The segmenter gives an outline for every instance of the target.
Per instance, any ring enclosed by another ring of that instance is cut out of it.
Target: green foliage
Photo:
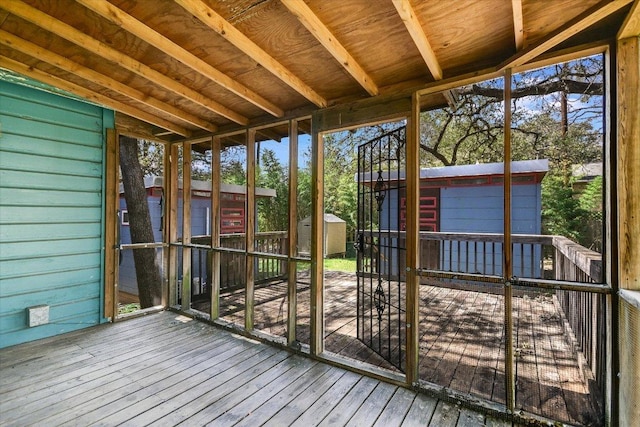
[[[587,122],[577,122],[568,127],[564,136],[561,128],[550,112],[544,112],[530,118],[513,131],[512,152],[512,159],[521,160],[541,158],[549,159],[551,170],[555,173],[569,176],[572,165],[602,161],[602,135],[595,131],[591,123]]]
[[[594,250],[601,252],[603,243],[603,181],[602,176],[598,176],[590,182],[582,193],[579,198],[580,207],[585,211],[586,215],[585,232],[581,242],[584,245]]]
[[[246,174],[243,163],[239,160],[234,159],[227,162],[223,164],[221,162],[221,178],[222,182],[230,184],[242,185],[246,184]]]
[[[355,174],[357,170],[357,155],[351,144],[343,144],[344,140],[350,137],[350,134],[332,134],[325,137],[325,172],[324,176],[325,194],[324,202],[325,206],[325,212],[333,214],[344,220],[346,224],[348,239],[353,238],[357,225],[357,184],[355,180]]]
[[[287,168],[282,165],[276,157],[274,152],[269,149],[265,149],[260,154],[260,165],[257,169],[256,178],[256,186],[265,188],[274,189],[276,192],[276,197],[270,198],[261,198],[257,199],[258,213],[258,223],[259,231],[276,231],[287,230],[288,226],[288,173]]]
[[[584,231],[584,223],[586,212],[581,206],[570,183],[566,183],[563,177],[556,175],[547,175],[543,181],[542,186],[542,216],[543,234],[560,235],[564,236],[574,241],[580,241]]]
[[[310,216],[312,212],[311,206],[312,194],[311,195],[312,187],[311,172],[309,168],[299,169],[298,176],[297,201],[297,217],[298,221],[306,218]]]
[[[603,180],[602,176],[598,176],[591,181],[587,186],[580,196],[580,206],[592,216],[596,219],[602,220],[602,202]]]
[[[131,313],[135,312],[140,310],[141,308],[139,303],[131,303],[129,304],[118,304],[118,313],[119,315]]]
[[[324,260],[324,267],[326,271],[333,271],[352,272],[356,272],[356,258],[328,258]]]
[[[558,175],[548,175],[542,182],[542,201],[543,205],[542,216],[543,233],[564,236],[584,246],[598,251],[602,250],[602,177],[597,177],[587,185],[584,191],[579,192],[574,189],[575,181]]]
[[[139,153],[139,162],[145,177],[152,176],[163,176],[164,145],[145,140],[137,140]]]

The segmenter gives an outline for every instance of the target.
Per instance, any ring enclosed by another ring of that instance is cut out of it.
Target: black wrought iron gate
[[[358,339],[379,354],[397,368],[404,372],[405,346],[405,290],[404,271],[406,247],[403,227],[405,222],[403,217],[405,210],[405,153],[406,127],[401,127],[366,143],[358,148],[358,230],[356,246],[357,250],[358,304],[357,314],[358,324]]]

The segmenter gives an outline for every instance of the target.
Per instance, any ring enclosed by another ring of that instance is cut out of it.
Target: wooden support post
[[[119,145],[116,129],[107,129],[106,142],[106,155],[105,168],[106,172],[105,183],[105,241],[104,239],[105,250],[104,254],[105,264],[104,297],[104,317],[114,319],[117,314],[117,297],[116,293],[118,264],[119,255],[118,240],[120,223],[118,214],[119,204],[119,180],[118,176],[119,160]]]
[[[640,222],[640,98],[639,94],[640,76],[640,37],[636,36],[617,41],[618,78],[617,85],[618,113],[618,182],[619,256],[619,272],[620,288],[625,289],[640,291]]]
[[[165,206],[168,226],[167,228],[169,247],[168,263],[169,267],[169,273],[168,277],[169,283],[169,305],[173,306],[177,304],[178,251],[178,248],[172,244],[177,243],[177,226],[179,191],[179,187],[178,183],[179,179],[178,169],[179,155],[179,147],[176,143],[169,147],[170,154],[169,157],[169,163],[168,176],[164,183],[164,188],[167,199]]]
[[[192,257],[190,248],[183,246],[191,244],[191,160],[192,158],[191,145],[185,143],[183,146],[183,165],[182,169],[183,173],[183,209],[182,246],[182,281],[181,304],[182,311],[191,309],[191,261]]]
[[[506,405],[508,410],[513,412],[515,408],[515,377],[513,343],[513,326],[512,287],[510,280],[513,275],[512,270],[511,215],[511,96],[511,86],[512,74],[511,69],[506,69],[504,77],[504,190],[504,235],[503,258],[503,277],[505,282],[504,293],[505,350],[505,375]]]
[[[170,148],[169,144],[165,143],[163,145],[163,181],[162,196],[163,200],[162,207],[162,241],[165,245],[162,252],[162,272],[161,276],[162,280],[161,295],[161,303],[163,307],[167,307],[169,305],[170,297],[169,282],[168,277],[170,256],[169,255],[169,247],[166,245],[169,241],[170,235],[170,221],[168,213],[169,209],[168,186],[171,179],[171,165],[169,152]]]
[[[420,302],[419,295],[419,288],[420,278],[418,274],[419,262],[420,227],[419,222],[420,176],[420,97],[417,93],[412,96],[412,111],[407,124],[406,163],[406,210],[407,214],[406,227],[406,265],[401,267],[406,267],[406,380],[409,385],[419,382],[419,306]]]
[[[247,167],[246,205],[246,210],[245,215],[246,221],[245,246],[246,250],[245,265],[246,279],[245,298],[245,330],[252,331],[254,327],[255,285],[255,257],[248,253],[254,251],[255,245],[256,210],[255,195],[255,176],[256,168],[255,135],[255,130],[249,129],[246,133],[246,159]]]
[[[321,354],[324,350],[324,283],[323,279],[324,268],[323,264],[324,258],[324,150],[323,137],[317,131],[318,117],[315,113],[312,117],[312,211],[311,238],[311,254],[310,327],[311,331],[310,344],[311,353],[315,355]]]
[[[604,55],[604,74],[607,78],[605,88],[605,136],[604,193],[604,226],[604,246],[604,283],[612,288],[612,294],[606,296],[606,314],[605,327],[607,332],[606,357],[606,373],[607,379],[604,394],[605,425],[619,425],[619,379],[617,375],[619,371],[618,330],[619,306],[618,292],[619,288],[618,271],[618,256],[617,221],[618,217],[617,176],[617,80],[617,68],[616,45],[614,40]]]
[[[211,248],[220,248],[220,199],[221,176],[220,172],[221,154],[221,141],[219,137],[212,137],[212,143],[211,178],[212,182],[211,187],[211,207],[210,212]],[[211,285],[210,314],[210,319],[213,320],[219,318],[220,277],[220,253],[216,250],[211,250],[211,274],[210,281]]]
[[[617,237],[618,249],[617,269],[620,293],[619,304],[614,312],[620,316],[618,326],[619,382],[619,394],[611,396],[611,400],[619,402],[619,425],[633,425],[640,417],[640,338],[640,248],[640,98],[639,94],[640,80],[640,37],[634,29],[635,35],[617,41],[617,171],[618,233]]]
[[[289,126],[289,168],[288,172],[289,176],[288,203],[289,208],[288,229],[288,245],[287,252],[288,256],[287,275],[288,279],[287,296],[288,305],[287,328],[287,339],[288,345],[292,345],[296,340],[297,308],[297,262],[291,258],[298,256],[297,242],[298,238],[297,227],[297,198],[298,176],[298,124],[297,120],[291,120]]]

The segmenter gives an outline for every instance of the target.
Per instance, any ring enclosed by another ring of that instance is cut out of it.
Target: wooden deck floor
[[[0,425],[23,426],[89,425],[168,426],[176,425],[255,426],[261,425],[348,426],[505,426],[510,424],[424,395],[241,337],[169,311],[112,324],[99,326],[51,338],[0,350]]]
[[[420,338],[420,379],[441,386],[499,403],[505,403],[504,362],[504,304],[501,294],[423,285],[421,289]],[[584,378],[575,352],[566,338],[558,312],[550,295],[525,295],[514,298],[514,330],[517,384],[516,397],[517,408],[552,419],[585,426],[601,425],[602,413],[590,392],[588,379]],[[334,272],[328,272],[325,279],[325,350],[387,369],[396,369],[356,338],[356,279],[354,274]],[[256,288],[255,328],[277,336],[285,336],[286,316],[286,284],[273,284]],[[298,312],[297,339],[304,343],[309,343],[309,287],[303,278],[298,290]],[[221,299],[221,315],[228,321],[243,324],[243,290],[235,293],[223,295]],[[202,304],[197,308],[208,312],[208,304]]]

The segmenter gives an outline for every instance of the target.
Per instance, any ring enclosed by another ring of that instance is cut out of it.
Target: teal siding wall
[[[96,106],[36,89],[0,80],[0,347],[50,336],[97,324],[102,321],[103,292],[104,154],[105,129],[113,126],[113,113]],[[50,305],[50,324],[29,328],[26,307],[43,304]]]

